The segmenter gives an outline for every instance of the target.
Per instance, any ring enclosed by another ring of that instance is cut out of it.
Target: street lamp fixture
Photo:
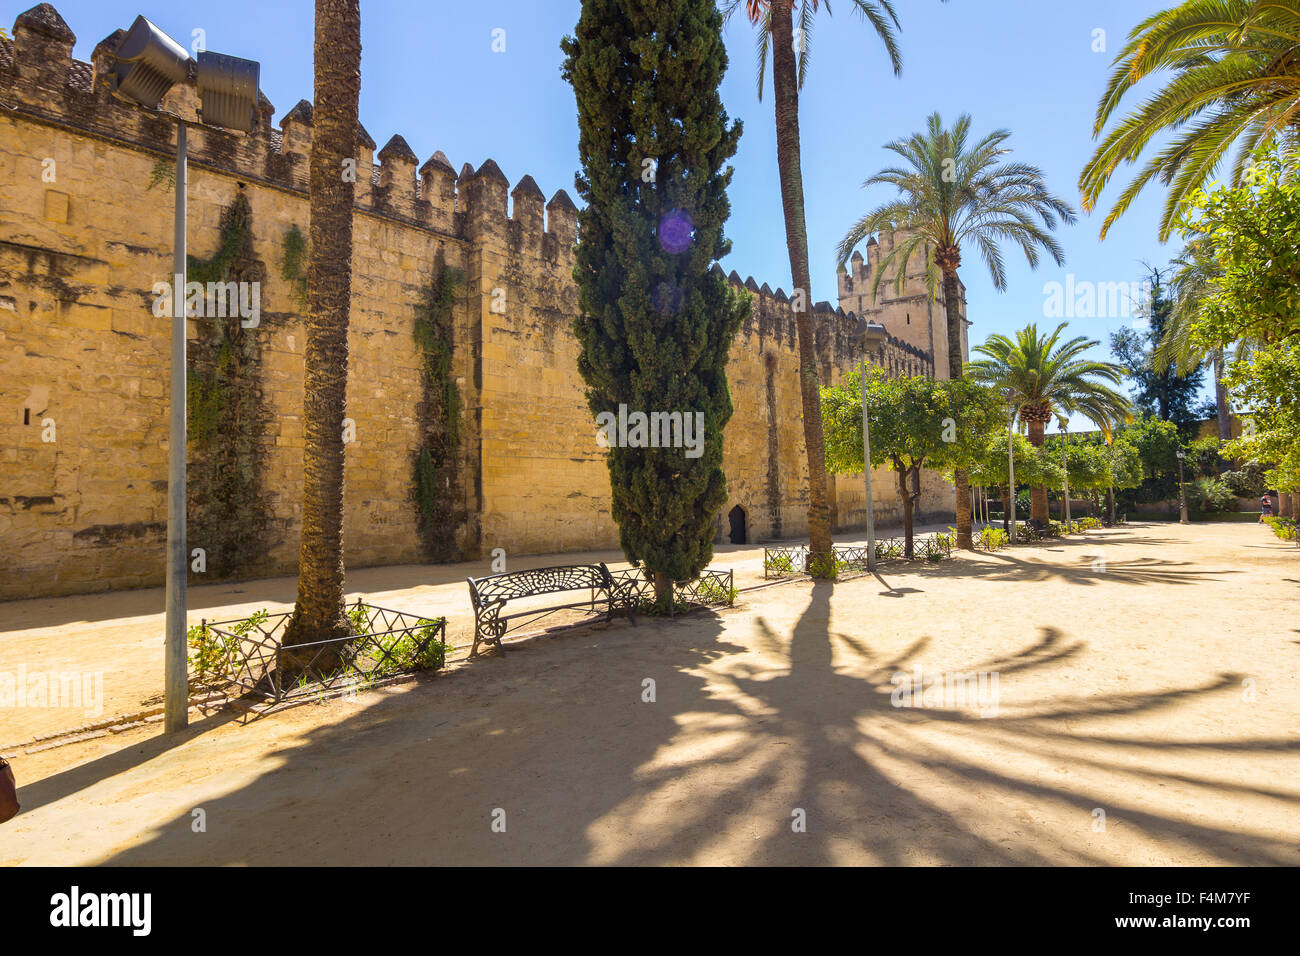
[[[865,505],[868,553],[868,570],[874,573],[876,569],[876,548],[874,522],[874,501],[872,487],[870,444],[868,415],[867,384],[870,355],[878,350],[887,337],[887,331],[882,324],[859,318],[854,331],[855,335],[864,347],[861,377],[861,391],[863,422]]]
[[[194,68],[201,105],[200,115],[202,123],[244,132],[253,129],[260,68],[256,62],[214,53],[200,52],[196,63],[182,46],[142,15],[138,16],[117,49],[109,81],[116,97],[151,111],[173,116],[178,124],[175,181],[171,358],[165,649],[165,730],[169,733],[183,729],[188,723],[188,685],[186,632],[186,317],[185,306],[186,262],[187,124],[181,117],[158,110],[163,98],[176,83],[187,80]]]

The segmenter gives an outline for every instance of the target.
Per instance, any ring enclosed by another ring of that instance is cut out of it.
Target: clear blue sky
[[[894,78],[878,41],[846,0],[836,0],[833,16],[819,10],[801,111],[803,165],[812,263],[813,299],[835,301],[834,246],[855,218],[888,194],[860,189],[862,180],[890,161],[881,144],[921,129],[929,112],[973,114],[976,133],[1008,127],[1015,158],[1042,166],[1052,189],[1078,207],[1077,179],[1091,149],[1091,119],[1114,55],[1135,23],[1172,0],[899,0],[904,70]],[[573,93],[560,77],[560,39],[577,22],[579,0],[363,0],[362,122],[380,146],[399,131],[422,160],[441,148],[455,167],[493,157],[513,183],[530,172],[548,196],[561,186],[573,194],[577,134]],[[261,61],[261,85],[280,117],[312,90],[312,3],[308,0],[64,0],[55,4],[78,37],[75,55],[87,61],[96,42],[142,12],[187,47],[196,27],[205,31],[207,48]],[[1155,240],[1159,191],[1139,199],[1104,242],[1098,242],[1098,214],[1058,233],[1069,259],[1064,270],[1050,263],[1033,272],[1020,255],[1009,255],[1009,289],[999,294],[972,250],[963,269],[974,343],[1033,321],[1045,324],[1043,284],[1073,274],[1082,282],[1126,282],[1142,277],[1142,259],[1163,265],[1173,252]],[[730,191],[733,250],[723,267],[790,290],[778,187],[770,78],[761,103],[756,93],[753,30],[741,16],[727,27],[730,66],[722,93],[727,110],[745,123]],[[1101,340],[1129,319],[1072,319],[1070,331]],[[30,3],[6,3],[0,21],[7,25]],[[505,29],[505,53],[492,52],[492,31]],[[1106,53],[1093,52],[1095,30],[1106,30]]]

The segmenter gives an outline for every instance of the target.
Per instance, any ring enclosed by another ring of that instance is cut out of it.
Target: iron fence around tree
[[[399,674],[443,667],[451,648],[446,639],[446,617],[428,618],[359,601],[345,608],[354,633],[348,636],[286,646],[282,640],[292,613],[257,613],[245,619],[202,624],[189,630],[191,690],[223,691],[232,696],[247,694],[261,697],[274,703],[333,691],[357,689]]]
[[[764,579],[809,574],[815,574],[820,577],[833,577],[844,571],[865,572],[869,569],[868,558],[870,549],[866,546],[834,546],[831,553],[813,552],[806,546],[764,547]],[[915,559],[935,561],[950,557],[953,544],[953,535],[937,533],[913,538],[913,550]],[[876,538],[875,553],[877,561],[903,558],[905,554],[905,539],[900,537]]]
[[[704,569],[698,578],[691,581],[674,583],[674,602],[677,607],[695,608],[733,605],[736,595],[733,570]],[[644,608],[654,601],[654,585],[638,567],[611,571],[617,596],[616,601],[620,609],[634,611]]]

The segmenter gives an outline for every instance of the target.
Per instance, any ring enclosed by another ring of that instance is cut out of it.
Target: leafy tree
[[[1044,449],[1034,447],[1020,430],[1011,431],[1011,449],[1008,448],[1008,429],[1004,427],[987,437],[971,470],[971,483],[975,485],[998,488],[1004,505],[1003,526],[1009,532],[1009,503],[1012,491],[1009,486],[1011,468],[1009,462],[1013,463],[1017,489],[1023,486],[1037,486],[1054,487],[1060,485],[1063,470],[1058,460],[1052,460],[1044,453]]]
[[[1060,473],[1060,479],[1057,485],[1062,491],[1062,520],[1064,520],[1064,489],[1067,476],[1070,495],[1072,499],[1094,492],[1106,490],[1112,484],[1111,463],[1105,445],[1079,436],[1054,435],[1044,441],[1043,454],[1050,460],[1056,462]]]
[[[1178,488],[1178,463],[1176,454],[1180,446],[1180,434],[1174,424],[1149,415],[1138,417],[1120,429],[1117,439],[1136,448],[1142,471],[1140,483],[1131,486],[1132,494],[1126,496],[1126,504],[1166,500],[1176,495]]]
[[[868,419],[871,436],[871,465],[889,465],[895,473],[904,515],[906,557],[913,557],[913,514],[922,468],[970,470],[986,447],[989,432],[996,428],[1004,412],[1000,398],[991,390],[965,380],[933,380],[923,376],[888,378],[881,370],[873,369],[867,380]],[[827,427],[827,468],[834,473],[857,473],[863,470],[861,371],[846,376],[839,385],[821,391]]]
[[[1185,465],[1190,477],[1216,478],[1231,468],[1231,462],[1225,459],[1221,452],[1222,444],[1217,436],[1212,435],[1192,441],[1186,445],[1185,451],[1186,455]]]
[[[903,230],[903,237],[876,269],[872,292],[875,297],[887,271],[894,269],[896,290],[901,294],[906,279],[907,264],[917,252],[925,265],[930,298],[941,281],[946,309],[949,379],[962,377],[964,362],[959,271],[963,248],[977,248],[998,290],[1006,289],[1006,275],[1000,246],[1004,241],[1018,246],[1034,269],[1045,250],[1059,266],[1064,264],[1064,252],[1051,233],[1059,221],[1070,225],[1076,220],[1074,209],[1049,191],[1040,168],[1008,160],[1010,131],[1000,130],[971,142],[971,117],[963,113],[951,128],[945,128],[939,113],[929,116],[926,132],[887,144],[885,148],[901,156],[905,164],[883,170],[864,181],[864,188],[883,183],[897,188],[898,196],[867,213],[853,225],[837,247],[838,263],[843,266],[857,244],[884,230]],[[966,473],[959,468],[954,475],[958,547],[972,547],[969,483]]]
[[[1175,7],[1149,16],[1134,29],[1114,64],[1112,75],[1098,106],[1093,133],[1098,138],[1120,111],[1125,95],[1153,76],[1162,76],[1163,85],[1139,106],[1112,126],[1080,177],[1084,209],[1090,212],[1120,165],[1135,163],[1152,142],[1174,136],[1141,170],[1123,192],[1102,224],[1102,238],[1147,184],[1156,181],[1170,187],[1159,228],[1160,241],[1166,240],[1179,220],[1190,197],[1212,178],[1236,143],[1231,175],[1236,183],[1243,182],[1252,156],[1273,142],[1294,149],[1300,121],[1300,0],[1187,0]]]
[[[778,165],[787,247],[794,289],[795,319],[800,359],[800,393],[810,492],[808,517],[811,549],[818,553],[830,553],[832,547],[825,465],[824,436],[819,392],[820,376],[815,333],[808,305],[811,286],[799,133],[799,99],[809,63],[809,44],[819,0],[744,0],[747,17],[758,29],[758,92],[761,99],[769,45],[771,49]],[[852,0],[852,9],[868,22],[885,47],[896,76],[901,72],[901,56],[894,31],[900,27],[893,0]],[[741,0],[724,0],[725,16],[729,18],[741,6]],[[797,41],[794,20],[797,5],[799,18]]]
[[[354,184],[338,173],[346,160],[356,159],[361,48],[359,0],[316,0],[314,52],[315,85],[314,134],[309,170],[310,229],[305,308],[303,496],[297,601],[282,640],[286,646],[349,636],[353,630],[344,610],[344,555],[343,548],[344,448],[343,432],[349,352],[348,329],[351,294]],[[334,655],[312,653],[313,665],[327,670]],[[291,671],[298,666],[288,654],[285,667]]]
[[[1239,459],[1269,463],[1271,467],[1265,472],[1266,481],[1281,492],[1300,492],[1300,337],[1292,337],[1254,353],[1250,359],[1234,363],[1228,373],[1228,384],[1245,409],[1243,435],[1227,444],[1223,452]]]
[[[1235,358],[1224,379],[1242,411],[1244,435],[1226,445],[1222,453],[1235,459],[1271,464],[1269,479],[1282,491],[1295,491],[1300,485],[1300,418],[1296,381],[1300,366],[1300,184],[1290,178],[1277,157],[1265,157],[1254,170],[1250,184],[1198,196],[1192,227],[1213,236],[1218,275],[1193,324],[1193,339],[1199,349],[1235,347]]]
[[[1027,427],[1030,442],[1037,448],[1043,445],[1046,424],[1054,415],[1080,413],[1103,429],[1110,428],[1129,416],[1129,401],[1113,388],[1122,378],[1122,370],[1116,365],[1085,359],[1082,355],[1099,342],[1080,337],[1060,342],[1066,323],[1061,323],[1052,333],[1041,336],[1034,323],[1017,332],[1014,340],[1002,335],[994,335],[973,350],[984,357],[968,366],[970,376],[1010,397]],[[1033,488],[1032,517],[1045,525],[1048,520],[1047,487],[1040,485]]]
[[[1152,414],[1186,429],[1198,420],[1199,405],[1194,405],[1202,385],[1202,371],[1198,365],[1183,375],[1174,365],[1158,363],[1156,359],[1158,348],[1168,329],[1174,302],[1168,293],[1165,270],[1149,267],[1151,298],[1146,308],[1148,324],[1144,330],[1125,328],[1110,335],[1111,350],[1135,388],[1133,403],[1139,413]]]
[[[580,314],[573,328],[582,348],[578,361],[592,412],[616,414],[621,404],[632,412],[681,414],[684,426],[702,415],[702,447],[611,447],[608,453],[613,518],[619,525],[621,546],[630,561],[643,565],[654,581],[656,603],[665,610],[672,599],[672,582],[695,578],[711,559],[716,516],[728,493],[721,465],[723,430],[733,411],[726,374],[730,345],[749,308],[749,296],[733,292],[720,271],[709,268],[730,249],[722,229],[730,212],[726,192],[742,124],[729,122],[717,91],[728,63],[721,36],[722,17],[712,0],[673,0],[649,5],[633,0],[584,0],[574,36],[564,39],[564,75],[574,88],[578,111],[582,173],[575,182],[587,205],[579,214],[579,240],[574,275],[579,287]]]

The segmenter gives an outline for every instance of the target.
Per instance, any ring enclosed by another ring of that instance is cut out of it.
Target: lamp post
[[[1180,503],[1180,524],[1189,524],[1188,513],[1185,494],[1184,467],[1185,451],[1181,448],[1176,452],[1179,465]]]
[[[868,359],[870,354],[880,346],[887,334],[883,325],[860,318],[855,328],[855,336],[863,343],[864,349],[861,376],[861,391],[863,423],[865,506],[868,550],[868,570],[874,573],[876,569],[876,549],[874,523],[874,503],[872,485],[868,406],[867,378],[869,366]]]
[[[1063,441],[1063,458],[1064,492],[1062,512],[1062,517],[1066,532],[1068,532],[1071,517],[1070,496],[1068,478],[1068,462],[1069,458],[1068,447],[1068,419],[1058,418],[1058,423],[1062,429]]]
[[[187,123],[182,118],[158,109],[161,101],[174,84],[189,79],[191,68],[195,68],[202,123],[244,132],[253,129],[260,67],[255,61],[200,51],[196,64],[183,47],[143,16],[138,16],[117,49],[110,80],[115,96],[153,112],[173,116],[178,124],[175,181],[170,394],[165,650],[165,730],[169,733],[183,729],[188,723],[188,686],[186,632],[186,326],[186,245]]]
[[[1010,521],[1010,541],[1013,545],[1016,540],[1016,493],[1014,471],[1013,435],[1018,409],[1013,391],[1009,389],[1004,393],[1009,405],[1008,442],[1008,466],[1009,470],[1008,493],[1008,501],[1003,509],[1009,511]]]

